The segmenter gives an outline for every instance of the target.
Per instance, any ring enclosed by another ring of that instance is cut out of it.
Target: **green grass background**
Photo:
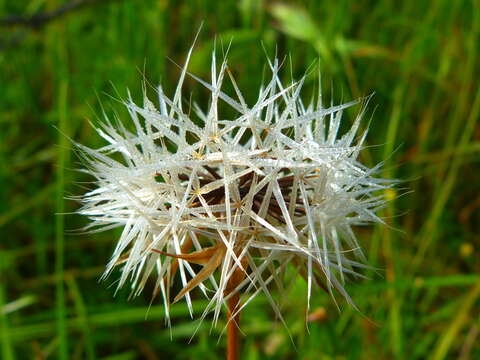
[[[327,316],[305,326],[305,284],[294,276],[281,303],[291,335],[277,320],[261,295],[245,310],[242,320],[243,338],[242,359],[480,359],[480,236],[479,150],[480,74],[480,2],[456,0],[354,1],[315,1],[275,2],[248,0],[234,1],[113,0],[87,6],[34,29],[21,26],[0,26],[0,359],[222,359],[225,338],[218,339],[222,326],[211,331],[207,320],[192,341],[188,342],[197,325],[182,302],[172,307],[172,333],[165,326],[162,304],[155,300],[145,320],[150,300],[149,288],[139,297],[128,301],[128,290],[114,296],[115,275],[105,282],[97,282],[119,234],[114,232],[91,235],[72,235],[67,232],[87,223],[80,215],[54,215],[73,211],[79,206],[64,197],[85,192],[79,182],[89,180],[73,170],[79,165],[64,134],[92,147],[101,143],[86,120],[100,115],[100,104],[126,118],[121,105],[106,95],[125,96],[127,87],[140,100],[143,68],[150,83],[162,83],[169,92],[174,88],[179,71],[168,58],[182,64],[200,24],[204,21],[190,70],[201,77],[208,77],[211,50],[216,35],[219,50],[233,38],[229,59],[230,66],[248,100],[253,101],[266,74],[265,53],[286,58],[284,76],[298,78],[320,58],[325,100],[344,101],[375,92],[368,115],[372,119],[368,142],[373,146],[362,154],[362,160],[370,165],[386,160],[382,176],[404,179],[401,186],[414,191],[401,197],[402,189],[385,194],[392,200],[382,214],[390,227],[366,227],[357,232],[372,264],[382,269],[369,280],[346,285],[363,314],[342,303],[340,313],[326,294],[315,293],[313,307]],[[0,1],[0,19],[13,14],[27,16],[61,6],[62,0]],[[189,79],[185,90],[201,103],[208,101],[208,94]],[[194,306],[198,315],[206,302],[195,293]],[[307,81],[306,101],[317,79],[313,76]]]

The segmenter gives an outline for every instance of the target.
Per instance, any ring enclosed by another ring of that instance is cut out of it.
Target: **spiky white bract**
[[[300,97],[304,79],[285,87],[280,79],[278,61],[268,62],[273,79],[260,89],[257,102],[248,107],[224,60],[218,67],[213,53],[210,82],[206,82],[186,72],[190,51],[173,98],[167,97],[159,86],[157,107],[145,96],[143,106],[137,105],[129,98],[124,102],[135,130],[128,130],[120,120],[115,125],[106,118],[96,130],[109,144],[95,150],[78,144],[88,164],[85,171],[96,177],[96,188],[82,196],[83,207],[78,211],[92,220],[87,229],[97,231],[121,227],[123,231],[103,276],[109,275],[116,266],[122,267],[118,288],[130,280],[133,294],[140,294],[150,276],[156,276],[156,293],[162,294],[167,314],[171,303],[170,290],[176,273],[183,288],[174,301],[184,298],[192,312],[190,291],[198,287],[210,301],[202,316],[213,310],[215,323],[225,300],[239,292],[243,298],[239,311],[262,291],[281,320],[282,316],[271,291],[273,284],[282,291],[283,273],[290,264],[308,282],[307,299],[309,305],[312,291],[320,286],[331,292],[336,290],[352,303],[343,286],[346,277],[358,277],[365,259],[351,226],[382,222],[374,213],[384,205],[383,192],[392,183],[374,176],[379,166],[369,169],[357,160],[367,132],[357,136],[362,110],[346,134],[339,135],[342,111],[358,101],[324,108],[320,99],[305,107]],[[193,114],[183,109],[182,84],[188,74],[210,91],[211,98],[206,112],[195,104]],[[223,119],[218,106],[222,101],[238,113],[234,118]],[[228,77],[235,93],[228,95],[221,88]],[[203,264],[201,270],[191,264]]]

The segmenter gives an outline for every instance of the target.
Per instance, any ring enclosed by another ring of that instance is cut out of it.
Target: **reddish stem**
[[[231,296],[231,297],[228,301],[228,308],[227,319],[228,323],[227,328],[227,360],[239,360],[239,314],[235,315],[232,319],[232,315],[236,312],[239,301],[239,293],[237,292]]]

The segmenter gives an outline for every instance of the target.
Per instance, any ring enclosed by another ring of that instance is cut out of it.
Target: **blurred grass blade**
[[[10,331],[9,329],[7,315],[4,311],[0,311],[0,328],[1,346],[1,350],[2,359],[7,360],[14,360],[14,354],[13,347],[11,342]],[[0,280],[0,310],[4,308],[6,301],[4,282]],[[0,261],[3,261],[2,254],[0,254]]]
[[[439,340],[431,360],[441,360],[445,359],[453,343],[461,329],[466,325],[469,320],[469,314],[473,306],[480,295],[480,280],[470,291],[466,296],[464,300],[460,305],[455,313],[455,317],[443,335]]]
[[[108,327],[125,325],[131,326],[136,323],[154,322],[159,322],[165,318],[165,312],[162,304],[161,306],[147,307],[125,308],[109,312],[94,314],[90,314],[88,320],[89,325],[93,328]],[[13,327],[10,327],[9,335],[12,342],[18,342],[50,336],[56,331],[56,323],[49,321],[35,324],[31,324]],[[65,323],[66,327],[69,331],[81,331],[85,320],[78,316],[66,319]],[[171,318],[182,317],[189,315],[189,310],[184,304],[180,303],[172,306],[170,312]],[[208,301],[192,301],[194,312],[198,312],[206,306]],[[190,321],[187,324],[190,328],[189,336],[195,329],[198,323]],[[148,312],[148,318],[145,317]],[[168,330],[164,331],[169,334]]]
[[[75,279],[73,276],[66,276],[66,282],[68,286],[69,291],[72,295],[76,311],[78,315],[78,318],[81,323],[81,329],[84,335],[86,344],[86,351],[87,359],[91,360],[95,360],[95,348],[93,340],[91,334],[92,333],[89,324],[87,314],[87,310],[82,295]]]
[[[68,82],[64,79],[60,84],[58,97],[59,105],[58,113],[59,119],[59,128],[57,168],[56,210],[56,235],[55,258],[55,271],[57,279],[56,284],[57,329],[60,342],[59,347],[59,359],[68,359],[67,331],[66,328],[66,315],[64,273],[64,214],[65,210],[64,203],[64,173],[67,159],[68,143],[65,135],[68,133],[67,126],[67,108]]]
[[[284,4],[276,4],[271,7],[271,14],[279,21],[282,31],[294,38],[310,42],[314,42],[319,35],[319,30],[308,13],[302,8]]]
[[[0,302],[0,314],[6,315],[14,312],[24,308],[33,304],[37,302],[37,298],[35,296],[29,295],[31,296],[25,296],[9,303],[2,305]]]

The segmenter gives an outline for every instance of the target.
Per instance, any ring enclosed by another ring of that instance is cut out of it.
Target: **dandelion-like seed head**
[[[87,163],[87,172],[96,178],[96,188],[82,196],[83,207],[78,212],[92,219],[87,229],[97,231],[121,227],[122,232],[104,275],[109,275],[116,266],[120,268],[119,288],[130,282],[134,296],[142,291],[149,277],[156,276],[155,294],[161,294],[167,313],[171,302],[184,299],[192,312],[190,293],[197,288],[210,300],[201,318],[213,310],[215,322],[223,305],[233,296],[241,295],[243,300],[236,308],[237,313],[262,291],[281,320],[282,316],[271,291],[275,287],[282,291],[283,273],[291,264],[306,281],[308,304],[314,290],[320,287],[332,293],[337,292],[353,303],[343,286],[346,277],[359,277],[358,269],[365,267],[365,259],[351,226],[383,221],[374,213],[384,205],[383,190],[391,186],[391,182],[374,177],[379,167],[369,168],[357,161],[367,133],[358,134],[363,109],[345,134],[339,135],[342,112],[359,101],[324,108],[320,100],[305,106],[300,97],[303,79],[288,86],[280,80],[278,59],[268,63],[273,77],[260,90],[255,104],[248,106],[225,62],[218,64],[213,53],[210,82],[206,82],[186,72],[190,51],[173,98],[166,96],[160,86],[157,90],[158,100],[157,106],[145,96],[143,106],[135,104],[130,97],[124,102],[135,130],[127,130],[120,121],[114,125],[107,117],[96,130],[109,144],[97,149],[78,145]],[[182,84],[188,74],[210,91],[211,99],[207,110],[195,104],[193,114],[183,109]],[[238,115],[224,120],[219,109],[219,102],[227,104]],[[181,282],[181,291],[171,295],[174,279]],[[231,82],[233,94],[222,92],[222,83]]]

